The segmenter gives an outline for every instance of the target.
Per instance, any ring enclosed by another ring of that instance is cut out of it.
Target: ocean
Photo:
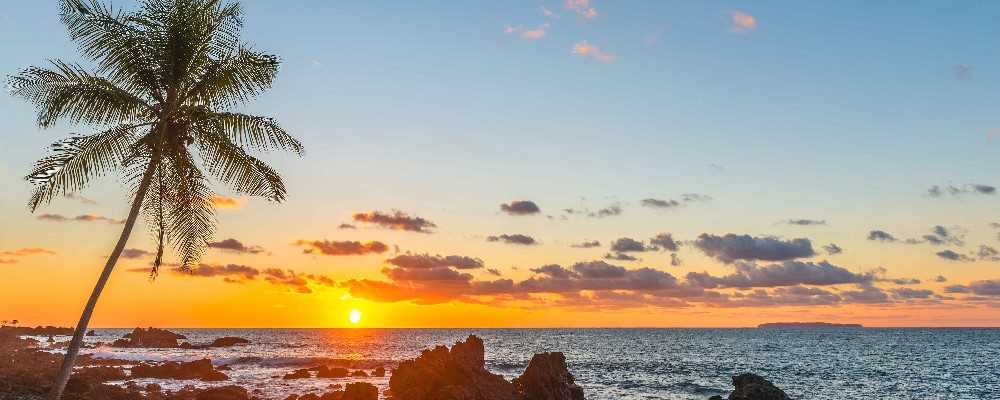
[[[389,378],[359,378],[282,380],[281,375],[323,359],[339,359],[336,363],[357,368],[393,367],[396,362],[417,356],[422,349],[442,344],[449,345],[474,333],[485,341],[488,370],[512,378],[520,374],[534,352],[564,351],[571,371],[585,391],[588,400],[647,399],[704,400],[714,394],[726,395],[731,389],[731,375],[749,371],[766,377],[795,399],[988,399],[1000,397],[1000,329],[539,329],[169,329],[186,335],[194,343],[207,343],[220,336],[240,336],[254,342],[247,346],[198,350],[162,349],[118,349],[103,347],[83,351],[99,357],[160,361],[211,358],[216,365],[229,365],[231,381],[220,383],[142,379],[136,383],[157,383],[170,390],[187,385],[199,386],[237,384],[282,400],[287,394],[330,391],[330,384],[362,380],[386,389]],[[89,343],[109,342],[130,331],[123,329],[97,329],[97,336],[86,337]]]

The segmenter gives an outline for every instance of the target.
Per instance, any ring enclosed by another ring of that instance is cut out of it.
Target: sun
[[[361,312],[357,309],[352,309],[349,313],[349,320],[351,324],[358,324],[360,321],[362,316]]]

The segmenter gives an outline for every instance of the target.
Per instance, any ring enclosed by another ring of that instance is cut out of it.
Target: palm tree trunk
[[[63,361],[58,377],[49,393],[49,400],[59,400],[71,375],[75,360],[81,347],[84,336],[98,299],[112,272],[124,248],[134,226],[142,206],[143,200],[152,180],[156,165],[155,160],[150,160],[137,191],[120,237],[110,256],[92,292],[74,332],[73,337]]]

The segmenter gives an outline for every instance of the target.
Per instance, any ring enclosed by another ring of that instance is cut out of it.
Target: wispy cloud
[[[212,195],[209,199],[209,201],[215,208],[220,209],[237,209],[243,207],[247,203],[247,199],[243,198],[234,198],[218,195]]]
[[[211,242],[207,243],[207,247],[222,250],[238,253],[255,254],[263,253],[265,251],[262,247],[254,245],[247,245],[234,238],[230,238],[216,242]]]
[[[59,214],[42,214],[37,217],[38,220],[53,222],[102,222],[112,224],[123,224],[125,220],[116,219],[94,214],[85,214],[74,217],[70,217]]]
[[[49,249],[34,247],[23,248],[12,250],[0,251],[0,257],[6,257],[4,258],[0,258],[0,264],[10,264],[17,263],[19,258],[27,256],[40,255],[56,255],[55,251]]]
[[[516,200],[500,205],[500,210],[510,215],[526,215],[537,214],[541,212],[540,207],[535,202],[528,200]]]
[[[305,246],[304,253],[309,254],[319,254],[333,256],[356,255],[381,254],[388,251],[389,247],[384,243],[377,241],[362,242],[356,241],[339,241],[317,240],[298,240],[294,244],[300,246]]]
[[[485,239],[489,242],[501,242],[510,244],[523,245],[534,245],[538,242],[532,237],[527,235],[519,234],[501,234],[499,235],[495,235],[489,236]]]
[[[569,10],[586,19],[592,19],[600,15],[597,10],[591,4],[590,0],[565,0],[564,5],[567,10]]]
[[[731,29],[735,32],[746,32],[754,30],[757,28],[757,21],[754,16],[738,10],[734,10],[730,12],[731,20]]]
[[[615,54],[608,53],[593,45],[586,41],[582,41],[573,45],[572,53],[585,58],[592,58],[599,61],[607,63],[614,62],[616,58]]]
[[[352,216],[354,221],[357,222],[373,224],[387,229],[409,231],[424,233],[432,233],[431,228],[437,228],[436,224],[424,218],[409,215],[399,210],[395,210],[389,213],[378,211],[356,213]]]

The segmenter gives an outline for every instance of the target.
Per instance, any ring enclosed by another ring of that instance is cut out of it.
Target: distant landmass
[[[821,322],[780,322],[778,323],[766,323],[758,325],[758,328],[863,328],[863,325],[859,324],[844,324]]]

